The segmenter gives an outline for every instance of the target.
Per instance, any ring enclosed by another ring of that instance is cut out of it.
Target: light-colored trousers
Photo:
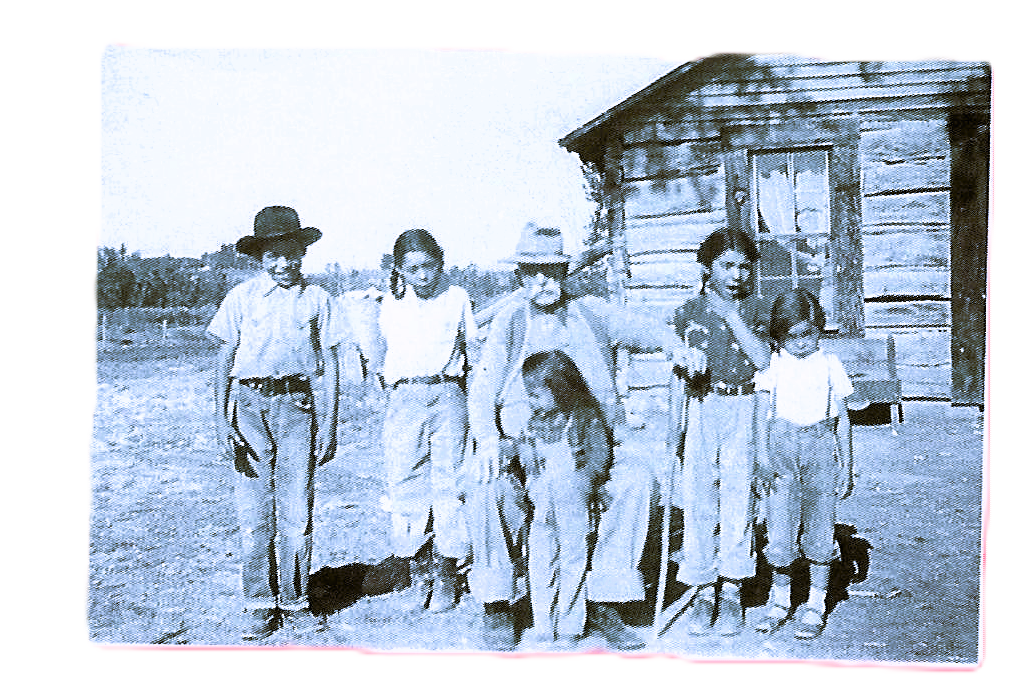
[[[551,639],[583,635],[586,616],[585,586],[589,555],[590,503],[595,499],[594,487],[581,472],[576,470],[574,457],[565,438],[553,444],[537,443],[536,448],[545,463],[540,475],[528,481],[528,495],[534,507],[528,537],[529,584],[535,630]]]
[[[288,610],[299,610],[307,607],[307,591],[311,554],[313,495],[313,416],[309,394],[301,392],[266,397],[253,388],[236,384],[233,388],[235,404],[235,421],[240,433],[257,457],[238,454],[237,459],[245,459],[249,467],[249,473],[234,472],[234,485],[242,548],[242,586],[246,609],[279,607]]]
[[[597,536],[586,581],[587,600],[606,602],[626,602],[645,599],[644,579],[639,568],[647,537],[653,488],[652,470],[644,454],[627,452],[620,447],[615,447],[610,479],[604,486],[610,498],[609,506],[600,513]],[[505,473],[490,482],[469,489],[466,511],[473,552],[473,562],[469,578],[472,593],[481,602],[516,601],[526,592],[524,549],[531,508],[523,484],[511,473]]]
[[[399,384],[390,394],[382,432],[386,478],[392,521],[391,544],[398,557],[412,557],[433,535],[437,550],[442,556],[462,559],[471,552],[460,499],[463,461],[468,428],[465,392],[454,381],[437,384]],[[432,522],[431,531],[427,530],[430,516]]]
[[[678,580],[689,585],[702,585],[714,582],[720,577],[743,579],[755,574],[753,531],[754,497],[753,491],[754,457],[753,436],[754,396],[724,396],[710,394],[701,399],[690,398],[682,467],[677,482],[677,499],[683,513],[683,544],[679,559]]]
[[[767,544],[765,555],[769,563],[777,567],[787,567],[801,556],[814,563],[827,564],[836,556],[834,531],[837,498],[836,489],[839,470],[835,456],[836,441],[833,420],[824,420],[808,427],[800,427],[784,420],[771,420],[768,431],[771,466],[778,475],[774,489],[767,498]]]

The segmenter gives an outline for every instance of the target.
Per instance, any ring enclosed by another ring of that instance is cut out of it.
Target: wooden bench
[[[903,421],[901,383],[897,375],[895,341],[890,333],[886,338],[865,338],[824,336],[821,341],[821,347],[825,352],[837,355],[845,368],[857,393],[871,404],[890,404],[892,429],[896,429],[898,423]]]

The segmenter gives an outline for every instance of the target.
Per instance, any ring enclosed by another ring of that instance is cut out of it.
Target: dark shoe
[[[432,586],[429,610],[433,612],[442,612],[450,610],[457,605],[457,585],[456,562],[454,558],[437,555],[433,567],[434,576]]]
[[[279,625],[279,618],[277,609],[269,608],[267,609],[256,609],[248,612],[248,624],[242,635],[242,640],[247,641],[258,641],[266,639],[278,629]]]
[[[485,603],[482,631],[482,642],[486,651],[497,651],[506,652],[513,651],[517,644],[513,613],[508,602]]]
[[[733,636],[739,634],[744,626],[743,610],[739,599],[735,598],[721,598],[719,602],[715,627],[717,633],[722,636]]]
[[[692,601],[685,615],[685,619],[688,630],[691,635],[697,636],[709,633],[713,622],[714,606],[714,597],[705,595],[697,595]]]
[[[612,604],[596,602],[590,605],[588,619],[604,637],[611,648],[624,651],[635,650],[644,647],[646,642],[639,634],[624,623],[619,613]]]
[[[320,620],[307,609],[301,610],[281,610],[282,628],[293,635],[302,635],[318,631],[322,629]]]

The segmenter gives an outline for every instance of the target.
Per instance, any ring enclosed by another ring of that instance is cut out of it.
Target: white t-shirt
[[[776,417],[800,426],[808,426],[829,417],[837,417],[843,400],[854,392],[850,379],[837,356],[819,350],[804,358],[796,358],[785,350],[773,353],[768,368],[755,374],[754,380],[756,390],[776,394],[776,404],[771,407]],[[828,388],[829,384],[831,400],[828,406]]]
[[[458,376],[466,369],[464,353],[454,351],[461,327],[466,343],[477,339],[478,329],[474,319],[468,294],[462,287],[451,285],[438,295],[429,299],[422,299],[409,287],[403,297],[397,300],[390,292],[384,296],[379,317],[379,326],[387,347],[382,373],[385,381],[390,384],[402,378],[423,377],[444,374]]]

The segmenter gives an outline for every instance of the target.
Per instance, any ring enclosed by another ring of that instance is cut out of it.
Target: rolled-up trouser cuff
[[[645,592],[643,576],[637,569],[607,569],[597,570],[593,569],[586,576],[586,594],[589,601],[606,602],[627,602],[645,599]]]
[[[289,602],[284,601],[278,604],[279,608],[284,611],[290,611],[294,612],[307,610],[309,606],[308,602],[305,600],[297,600]]]
[[[468,582],[472,595],[482,604],[503,601],[512,603],[524,597],[527,592],[526,576],[522,574],[515,575],[512,567],[507,566],[501,567],[483,568],[474,564],[468,575]]]

